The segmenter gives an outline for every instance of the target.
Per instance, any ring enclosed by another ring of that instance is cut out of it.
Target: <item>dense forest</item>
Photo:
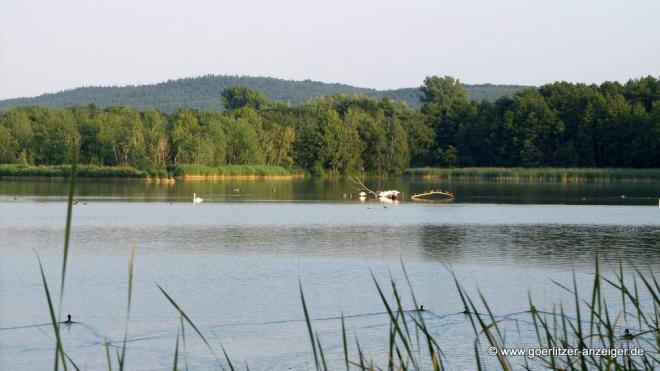
[[[333,95],[295,104],[269,100],[261,91],[241,86],[234,86],[224,89],[218,98],[226,109],[222,112],[182,109],[167,114],[154,109],[138,110],[127,107],[99,108],[93,105],[57,109],[44,107],[16,108],[0,114],[0,162],[41,165],[65,164],[72,161],[75,147],[79,148],[79,161],[84,164],[129,166],[141,169],[162,169],[181,164],[215,165],[248,164],[303,168],[316,176],[327,173],[344,174],[363,172],[382,174],[398,174],[409,166],[602,167],[660,167],[660,80],[650,76],[625,83],[606,82],[598,86],[558,82],[524,90],[493,101],[470,102],[466,89],[454,77],[427,77],[423,84],[420,110],[387,98],[376,98],[359,95]]]
[[[38,97],[10,99],[0,101],[0,111],[16,107],[39,106],[58,108],[94,104],[98,107],[124,106],[139,109],[155,108],[166,113],[172,113],[179,109],[222,110],[223,106],[217,98],[225,88],[237,85],[249,87],[261,91],[271,100],[298,104],[324,96],[339,94],[358,94],[371,97],[386,97],[398,102],[405,102],[413,108],[419,108],[421,93],[420,88],[406,88],[390,90],[380,90],[361,88],[343,84],[332,84],[308,80],[296,81],[264,77],[234,76],[220,76],[208,75],[199,77],[174,80],[152,85],[113,87],[83,87],[51,94],[44,94]],[[525,86],[481,84],[482,85],[464,85],[471,100],[478,101],[484,100],[493,101],[502,96],[509,95],[521,90]]]

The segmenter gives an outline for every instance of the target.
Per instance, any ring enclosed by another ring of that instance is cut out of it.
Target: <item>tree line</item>
[[[182,109],[170,114],[153,109],[138,110],[127,107],[98,108],[93,105],[58,109],[43,107],[14,108],[0,115],[0,162],[36,165],[70,164],[78,147],[79,163],[110,166],[128,166],[140,169],[165,169],[180,164],[196,164],[210,166],[245,164],[303,168],[316,175],[366,172],[377,174],[398,174],[408,167],[430,166],[451,167],[477,166],[532,167],[660,167],[660,80],[651,76],[624,83],[606,82],[598,86],[558,82],[524,90],[493,101],[471,102],[464,87],[455,78],[431,76],[424,80],[419,110],[387,98],[376,98],[357,95],[334,95],[296,104],[268,100],[261,91],[241,86],[233,86],[223,90],[220,99],[225,108],[223,112]]]

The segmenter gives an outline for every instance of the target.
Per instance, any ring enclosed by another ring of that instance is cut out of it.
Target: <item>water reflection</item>
[[[573,266],[578,265],[589,267],[593,265],[594,256],[598,254],[602,261],[613,265],[622,262],[642,266],[660,266],[660,228],[649,226],[601,226],[579,225],[531,225],[475,226],[426,225],[421,227],[418,235],[425,257],[436,261],[451,262],[469,262],[487,261],[491,263],[506,263],[517,262],[542,266]]]
[[[344,198],[343,193],[355,193],[355,185],[346,179],[311,179],[286,180],[256,180],[182,181],[174,183],[147,182],[140,180],[79,180],[77,190],[79,197],[101,200],[119,200],[157,202],[186,202],[191,200],[192,194],[196,193],[207,202],[270,200],[275,201],[312,200],[358,202],[358,197]],[[407,201],[410,195],[431,189],[440,188],[452,191],[456,196],[455,202],[464,203],[566,204],[657,205],[660,189],[658,183],[619,183],[615,182],[593,183],[564,183],[552,182],[544,183],[477,181],[456,181],[394,178],[382,182],[383,187],[400,190]],[[7,201],[14,197],[64,198],[67,194],[67,182],[62,180],[13,180],[1,179],[0,184],[0,193]],[[366,185],[374,188],[378,185],[376,179],[367,179]]]

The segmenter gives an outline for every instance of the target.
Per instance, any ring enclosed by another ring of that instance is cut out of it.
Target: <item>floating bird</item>
[[[194,193],[193,196],[193,203],[202,203],[203,201],[203,199],[199,197],[196,196],[196,193]]]
[[[71,318],[71,316],[69,313],[67,316],[67,320],[63,323],[67,324],[71,324],[74,323]]]
[[[625,329],[622,337],[626,340],[630,340],[634,338],[634,335],[631,334],[629,330],[630,329]]]
[[[420,305],[419,311],[424,311],[424,305]]]

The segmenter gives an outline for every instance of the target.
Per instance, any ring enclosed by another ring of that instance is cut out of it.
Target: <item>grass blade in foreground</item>
[[[74,159],[71,167],[71,171],[69,183],[66,224],[65,231],[65,236],[63,256],[61,273],[60,292],[58,315],[58,320],[61,313],[61,310],[64,293],[65,280],[69,248],[70,243],[71,225],[73,209],[73,200],[75,191],[78,156],[78,150],[77,146],[74,150]]]
[[[215,359],[219,362],[219,360],[216,353],[213,349],[210,344],[202,333],[183,310],[160,285],[156,284],[158,288],[168,300],[177,310],[180,314],[191,326],[202,340],[213,355]]]
[[[317,352],[316,345],[314,337],[310,318],[308,312],[305,300],[301,282],[299,281],[300,294],[302,302],[304,314],[307,326],[312,347],[316,369],[319,370],[319,364]]]
[[[66,361],[60,335],[59,326],[54,310],[53,305],[47,283],[43,269],[42,263],[38,257],[39,264],[42,280],[44,287],[49,309],[51,320],[56,339],[56,349],[59,356],[62,360],[63,367],[65,371],[67,370]],[[56,356],[55,361],[54,369],[58,368],[59,359]]]
[[[125,332],[122,347],[122,349],[119,366],[119,370],[122,371],[124,370],[125,359],[126,347],[128,331],[128,327],[130,319],[130,313],[132,293],[133,274],[134,262],[135,248],[131,249],[131,253],[129,261],[128,284],[128,291],[127,306],[126,319]]]

